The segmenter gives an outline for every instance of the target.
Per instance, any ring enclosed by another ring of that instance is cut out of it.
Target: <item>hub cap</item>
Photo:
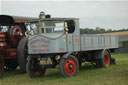
[[[104,64],[107,68],[109,65],[110,61],[108,52],[106,52],[104,58]]]
[[[65,71],[68,75],[73,75],[76,71],[76,63],[74,59],[67,59],[65,62],[65,67],[64,65]]]

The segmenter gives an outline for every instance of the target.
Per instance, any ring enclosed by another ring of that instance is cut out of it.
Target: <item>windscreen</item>
[[[28,31],[29,30],[33,30],[31,31],[32,33],[31,34],[46,33],[51,33],[64,32],[66,28],[67,30],[68,28],[68,33],[73,33],[75,30],[75,24],[72,20],[66,21],[61,20],[63,21],[59,20],[61,21],[58,20],[54,21],[56,20],[42,20],[40,21],[36,21],[29,23],[31,24],[27,26]]]
[[[66,23],[63,21],[42,21],[40,22],[41,28],[42,33],[52,33],[59,32],[63,32],[65,27],[67,27]]]

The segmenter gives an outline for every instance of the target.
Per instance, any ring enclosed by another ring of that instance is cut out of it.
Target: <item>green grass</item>
[[[0,85],[128,85],[128,54],[113,54],[112,57],[116,58],[117,64],[115,65],[111,65],[111,66],[107,68],[103,68],[99,69],[92,65],[88,63],[85,63],[81,69],[78,75],[74,77],[64,78],[60,75],[58,69],[51,69],[47,70],[47,71],[44,77],[36,78],[31,79],[27,74],[22,74],[20,70],[18,70],[10,72],[5,72],[3,77],[4,78],[0,79]]]

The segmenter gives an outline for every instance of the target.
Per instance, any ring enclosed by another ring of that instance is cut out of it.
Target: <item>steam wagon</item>
[[[26,70],[26,57],[25,59],[27,52],[28,51],[25,51],[27,44],[27,37],[25,35],[26,30],[27,30],[25,26],[25,23],[29,22],[28,21],[33,19],[34,18],[22,17],[14,16],[4,15],[0,15],[0,77],[1,77],[4,71],[4,67],[6,67],[6,69],[11,70],[15,70],[18,65],[22,68],[20,69],[25,72]],[[19,54],[21,55],[18,55]]]
[[[34,35],[29,37],[28,40],[28,52],[29,56],[28,61],[26,68],[29,76],[32,77],[36,77],[43,76],[48,68],[53,68],[58,67],[59,69],[60,74],[65,77],[74,76],[79,73],[79,67],[81,66],[82,62],[86,62],[85,61],[94,63],[98,67],[106,67],[110,66],[112,57],[111,58],[111,54],[109,50],[113,49],[118,48],[118,37],[114,35],[108,35],[88,34],[80,34],[79,21],[79,19],[77,18],[52,18],[48,17],[50,18],[41,18],[30,22],[30,26],[33,30]]]

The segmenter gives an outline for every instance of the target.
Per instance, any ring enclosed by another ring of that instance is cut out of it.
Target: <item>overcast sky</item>
[[[36,17],[39,15],[40,11],[44,11],[47,14],[51,14],[53,18],[54,17],[65,17],[80,18],[80,27],[83,28],[89,28],[102,27],[106,29],[110,29],[109,28],[113,29],[117,29],[128,28],[128,1],[1,1],[0,9],[0,14],[4,14],[20,16],[25,16]]]

